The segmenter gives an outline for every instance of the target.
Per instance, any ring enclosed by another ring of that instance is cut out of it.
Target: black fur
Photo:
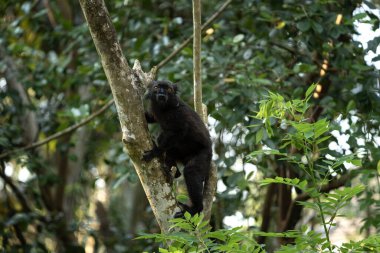
[[[212,145],[209,133],[205,125],[197,113],[180,99],[177,95],[177,86],[168,81],[153,81],[149,88],[146,96],[151,102],[150,112],[146,112],[146,118],[148,123],[152,123],[157,122],[160,126],[162,131],[157,140],[158,145],[155,145],[153,149],[144,153],[143,160],[149,161],[155,157],[164,157],[166,167],[170,170],[172,166],[176,166],[178,162],[184,164],[184,176],[192,207],[179,203],[183,210],[174,216],[181,217],[187,211],[193,215],[203,210],[203,190],[205,181],[208,179],[212,154]],[[176,177],[180,176],[177,168]]]

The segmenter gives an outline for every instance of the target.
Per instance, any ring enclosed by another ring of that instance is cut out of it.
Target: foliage
[[[332,252],[327,248],[330,246],[328,242],[326,242],[325,238],[322,238],[320,233],[317,233],[313,231],[309,231],[305,230],[303,234],[295,239],[295,245],[289,245],[283,246],[275,252],[278,253],[304,252]],[[377,252],[380,248],[380,237],[378,234],[373,236],[356,242],[352,241],[344,244],[340,247],[336,246],[333,247],[333,252],[339,252],[343,253],[354,252]]]
[[[283,129],[291,127],[283,137],[281,148],[283,149],[290,146],[298,150],[300,155],[296,156],[290,153],[286,153],[275,150],[271,150],[273,154],[281,155],[281,159],[296,165],[303,173],[302,179],[277,177],[264,179],[261,181],[261,185],[266,185],[274,183],[281,184],[285,184],[296,188],[301,192],[311,197],[312,201],[298,201],[299,204],[316,212],[320,219],[320,224],[323,225],[325,237],[321,237],[316,233],[309,234],[308,245],[312,249],[317,249],[322,252],[328,249],[330,253],[337,247],[332,244],[330,240],[330,232],[332,227],[335,226],[335,218],[341,215],[341,211],[350,201],[354,197],[365,190],[365,186],[360,184],[358,185],[335,190],[328,193],[322,191],[324,185],[327,185],[332,179],[331,175],[340,169],[344,163],[350,163],[358,167],[362,165],[360,160],[354,154],[337,157],[332,160],[327,160],[323,153],[326,148],[326,141],[329,137],[329,124],[325,119],[321,119],[316,122],[311,122],[305,116],[309,108],[308,102],[311,97],[316,85],[312,85],[307,89],[304,100],[297,100],[287,101],[279,94],[270,93],[267,99],[260,101],[260,111],[254,116],[263,122],[262,126],[268,133],[272,132],[272,128],[271,124],[266,124],[273,118],[276,120],[271,123],[275,125],[277,121],[281,123]],[[289,248],[300,250],[307,250],[302,246],[304,241],[298,239],[295,246]],[[265,150],[251,153],[250,158],[251,159],[260,154],[264,154]]]
[[[276,169],[289,159],[289,171],[298,172],[300,181],[282,176],[284,182],[309,188],[314,176],[318,186],[347,173],[344,161],[357,162],[359,156],[362,164],[356,179],[367,187],[359,194],[358,204],[342,208],[364,222],[359,232],[365,236],[380,232],[378,168],[380,157],[379,140],[380,105],[378,81],[380,72],[364,60],[366,54],[377,51],[379,36],[363,43],[357,40],[358,24],[365,25],[372,31],[379,30],[378,1],[339,0],[319,1],[294,0],[258,1],[233,1],[203,36],[202,52],[204,101],[207,105],[214,144],[214,156],[220,180],[212,224],[217,229],[226,227],[225,218],[240,212],[244,218],[253,218],[255,227],[261,226],[267,187],[260,187],[258,179],[279,177]],[[6,177],[0,177],[0,245],[8,252],[24,249],[32,251],[56,252],[75,245],[84,249],[85,245],[114,252],[136,251],[152,251],[152,245],[146,240],[131,240],[138,231],[153,233],[158,229],[128,156],[123,150],[116,110],[112,108],[74,132],[36,149],[14,153],[2,160],[6,163]],[[77,1],[53,1],[8,0],[0,2],[0,153],[30,144],[25,136],[36,125],[38,130],[36,141],[41,140],[70,126],[97,110],[111,98],[110,90]],[[192,33],[191,1],[115,0],[106,2],[125,54],[130,64],[138,58],[146,70],[156,65]],[[192,104],[192,46],[188,45],[174,58],[159,70],[158,77],[179,83],[181,95],[187,103]],[[260,109],[260,101],[267,96],[272,102],[265,110],[278,115],[269,116],[264,129],[262,120],[248,116]],[[214,13],[222,1],[202,1],[202,22]],[[308,110],[301,106],[302,97],[312,82],[322,89],[311,93]],[[281,207],[273,205],[271,231],[279,231]],[[335,194],[325,199],[326,193],[321,198],[321,203],[330,203],[329,216],[337,212],[331,203],[343,203]],[[291,147],[303,145],[310,157],[288,151]],[[286,120],[298,121],[304,112],[318,124],[304,121],[291,125]],[[29,102],[26,106],[19,90],[12,88],[15,79],[27,96]],[[260,150],[270,155],[256,154],[254,161],[244,160],[246,154]],[[35,123],[25,124],[30,111],[36,114]],[[377,240],[369,235],[364,241],[370,245]],[[309,162],[318,173],[310,175]],[[342,15],[341,24],[336,23],[338,15]],[[256,165],[255,171],[249,170],[252,162]],[[286,117],[285,121],[277,121],[275,117]],[[310,235],[298,241],[306,243]],[[350,178],[345,185],[355,185]],[[333,135],[327,135],[327,124]],[[29,209],[23,207],[23,196]],[[342,143],[338,136],[344,137],[347,141]],[[5,178],[14,184],[5,183]]]
[[[211,227],[209,226],[208,222],[203,220],[203,214],[191,216],[189,213],[185,213],[185,217],[170,220],[173,224],[171,233],[167,234],[144,234],[136,239],[155,239],[156,242],[164,243],[164,245],[167,249],[163,248],[159,248],[159,252],[163,253],[188,252],[237,252],[263,252],[261,247],[253,240],[248,236],[241,232],[239,228],[227,229],[223,229],[215,231],[211,231]]]
[[[245,231],[241,228],[223,229],[212,231],[207,222],[203,220],[203,215],[198,215],[190,216],[187,212],[185,217],[170,220],[173,223],[172,230],[169,234],[148,234],[144,233],[136,239],[143,240],[153,240],[161,245],[158,250],[152,252],[169,253],[200,252],[221,252],[226,253],[265,252],[264,247],[260,245],[252,238],[259,235],[263,236],[272,237],[295,238],[295,244],[291,244],[283,246],[274,252],[280,253],[293,252],[328,252],[329,243],[323,238],[321,234],[309,229],[305,226],[299,231],[291,231],[279,233],[250,232]],[[377,252],[380,248],[380,235],[375,235],[360,241],[346,243],[339,247],[333,246],[334,252]]]

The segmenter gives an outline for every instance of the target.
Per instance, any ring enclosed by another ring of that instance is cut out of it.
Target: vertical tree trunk
[[[81,7],[88,24],[91,35],[98,53],[100,56],[103,67],[112,91],[121,127],[124,142],[128,153],[134,165],[143,187],[162,232],[168,232],[170,225],[168,220],[173,217],[176,207],[176,201],[171,189],[171,185],[165,182],[165,178],[161,170],[162,166],[156,159],[149,163],[142,162],[141,159],[143,152],[152,148],[152,144],[144,115],[142,99],[142,95],[147,85],[154,77],[155,73],[155,68],[148,73],[143,72],[139,63],[137,61],[133,69],[130,68],[124,56],[120,45],[117,40],[116,32],[110,18],[103,0],[80,0]]]
[[[200,115],[202,119],[204,119],[202,105],[202,93],[201,70],[201,0],[193,0],[193,27],[194,31],[193,46],[193,64],[194,98],[194,108],[196,112]]]
[[[193,36],[193,68],[194,90],[194,106],[195,110],[201,117],[205,124],[207,124],[207,108],[202,102],[202,92],[201,69],[201,33],[202,29],[201,24],[201,0],[193,0],[193,27],[194,31]],[[203,211],[207,220],[209,220],[211,216],[211,212],[213,199],[215,195],[217,182],[217,172],[216,167],[214,163],[212,163],[208,181],[206,182],[203,195],[204,209]]]

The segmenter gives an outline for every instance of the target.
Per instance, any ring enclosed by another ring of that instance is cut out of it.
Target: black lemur
[[[161,126],[161,132],[153,149],[145,152],[142,160],[149,161],[156,157],[160,157],[164,159],[166,168],[176,167],[177,162],[184,164],[184,176],[189,196],[192,203],[192,207],[179,202],[182,211],[175,214],[175,217],[181,217],[187,211],[192,215],[203,211],[203,195],[204,183],[208,180],[212,155],[212,145],[209,133],[205,125],[198,114],[178,97],[177,92],[177,86],[168,81],[154,81],[149,85],[146,97],[151,101],[150,111],[145,113],[148,124],[156,122]],[[176,177],[181,176],[177,168]]]

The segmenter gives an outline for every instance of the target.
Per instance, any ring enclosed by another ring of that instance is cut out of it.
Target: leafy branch
[[[364,186],[360,185],[340,190],[335,188],[342,187],[346,181],[352,177],[355,173],[350,173],[343,176],[338,180],[329,180],[332,173],[337,171],[345,163],[350,163],[360,167],[362,162],[357,158],[355,154],[343,155],[332,160],[323,159],[320,152],[326,148],[320,145],[330,138],[329,129],[329,123],[326,119],[322,119],[316,122],[309,122],[305,115],[309,108],[308,101],[311,97],[316,85],[311,85],[305,93],[305,98],[301,100],[298,99],[287,101],[279,94],[269,93],[268,98],[260,102],[260,108],[255,117],[263,122],[262,126],[270,138],[273,134],[272,125],[277,121],[281,122],[283,128],[291,128],[283,139],[281,149],[288,147],[292,150],[296,150],[301,154],[297,156],[291,153],[280,152],[279,150],[271,150],[255,151],[250,154],[250,159],[258,155],[265,154],[274,154],[282,157],[281,159],[296,165],[304,174],[304,178],[287,178],[281,177],[271,178],[267,178],[261,181],[261,185],[265,185],[275,183],[288,185],[298,189],[302,193],[293,201],[288,213],[285,224],[287,224],[293,209],[295,208],[295,203],[314,210],[319,215],[325,234],[325,246],[330,252],[334,252],[329,236],[331,228],[334,224],[334,219],[338,216],[338,212],[355,196],[364,190]],[[336,189],[333,193],[328,193],[333,189]],[[311,198],[312,202],[306,201]]]
[[[164,243],[164,248],[160,248],[159,251],[167,253],[182,252],[226,252],[235,253],[239,252],[243,253],[248,252],[264,252],[263,248],[248,234],[240,230],[242,228],[222,229],[215,231],[211,231],[211,228],[207,221],[205,221],[203,215],[194,215],[192,218],[189,213],[185,213],[185,218],[180,218],[171,220],[172,225],[171,230],[168,234],[146,234],[144,233],[136,239],[153,239],[157,242]],[[291,236],[290,233],[278,233],[277,236]]]

